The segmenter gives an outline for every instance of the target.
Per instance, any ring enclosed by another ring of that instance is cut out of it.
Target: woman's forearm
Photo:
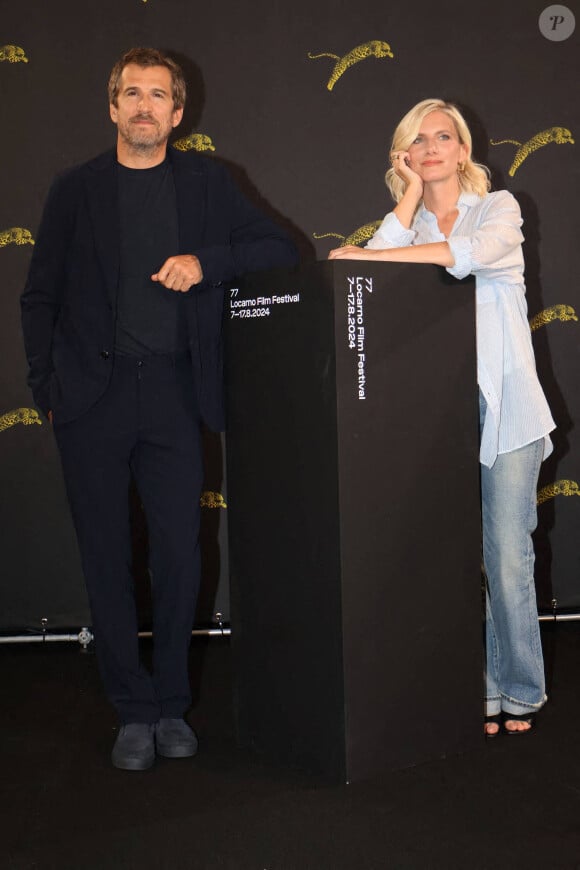
[[[421,245],[410,245],[406,247],[380,249],[360,248],[353,246],[346,246],[332,250],[329,255],[329,259],[344,259],[371,260],[389,262],[432,264],[450,268],[456,264],[448,242],[435,242]]]
[[[423,188],[422,184],[409,184],[402,198],[392,211],[397,217],[402,226],[407,229],[411,228],[414,217],[423,194]]]

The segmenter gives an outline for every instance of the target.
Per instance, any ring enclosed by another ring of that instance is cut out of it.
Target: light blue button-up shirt
[[[421,204],[409,230],[390,212],[366,247],[380,249],[447,241],[456,263],[446,270],[459,280],[472,273],[476,280],[476,316],[478,383],[487,404],[487,412],[481,437],[480,462],[491,468],[498,454],[512,451],[539,439],[544,438],[544,459],[553,451],[549,433],[556,427],[537,375],[525,299],[522,221],[519,205],[509,191],[500,191],[481,196],[462,192],[457,205],[459,213],[448,239],[440,232],[435,215]]]

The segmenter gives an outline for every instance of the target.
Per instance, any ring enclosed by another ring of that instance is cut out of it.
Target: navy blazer
[[[49,193],[35,243],[27,281],[21,299],[23,332],[29,368],[28,380],[37,406],[46,414],[52,409],[55,421],[66,422],[79,417],[101,397],[109,383],[114,357],[115,307],[119,273],[120,241],[116,150],[112,150],[83,165],[64,172],[55,179]],[[224,286],[248,272],[295,265],[297,258],[295,247],[285,233],[247,201],[221,163],[194,152],[183,153],[167,148],[173,171],[177,203],[179,238],[178,254],[195,254],[200,260],[204,280],[184,295],[194,376],[202,418],[214,431],[223,428],[222,367],[222,321]]]

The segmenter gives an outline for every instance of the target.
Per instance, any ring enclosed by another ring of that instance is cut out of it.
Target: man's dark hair
[[[108,84],[108,95],[110,104],[117,106],[120,79],[124,68],[129,64],[133,64],[142,68],[157,66],[163,66],[170,71],[172,79],[172,88],[173,106],[175,110],[184,108],[186,96],[186,85],[183,73],[180,66],[169,57],[155,49],[144,47],[138,47],[129,50],[120,58],[111,71]]]

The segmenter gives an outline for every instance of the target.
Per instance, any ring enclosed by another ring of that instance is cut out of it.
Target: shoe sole
[[[182,758],[195,756],[197,752],[197,747],[189,746],[163,746],[158,743],[156,749],[158,755],[167,758]]]
[[[501,732],[501,730],[496,731],[498,732],[493,732],[491,733],[484,731],[484,738],[488,740],[497,738]]]
[[[153,766],[155,759],[154,753],[152,756],[144,759],[118,759],[112,758],[112,763],[115,768],[124,770],[139,771],[147,770]]]

